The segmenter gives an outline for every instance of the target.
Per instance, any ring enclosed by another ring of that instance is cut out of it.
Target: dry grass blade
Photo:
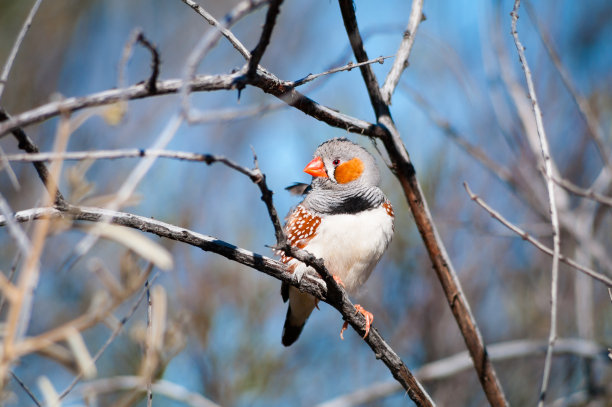
[[[135,231],[121,226],[100,223],[92,228],[92,232],[101,237],[113,240],[132,250],[145,259],[150,261],[163,270],[169,270],[173,268],[173,260],[171,254],[164,247]]]

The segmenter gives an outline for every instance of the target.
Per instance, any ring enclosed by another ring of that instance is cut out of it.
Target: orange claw
[[[365,339],[369,333],[370,328],[374,318],[373,314],[364,309],[363,307],[358,304],[356,304],[354,308],[366,318],[365,334],[363,338]],[[343,332],[347,329],[348,325],[348,321],[345,321],[342,327],[340,335],[341,339],[344,340],[343,336]]]

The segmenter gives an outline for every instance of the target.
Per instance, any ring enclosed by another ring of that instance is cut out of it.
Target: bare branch
[[[538,407],[543,406],[548,386],[552,361],[553,350],[557,336],[557,308],[558,286],[558,274],[560,247],[560,234],[555,191],[555,185],[552,179],[553,175],[553,170],[547,138],[543,124],[542,115],[538,102],[530,70],[525,56],[524,49],[517,32],[518,10],[520,6],[520,0],[515,0],[513,9],[511,13],[511,30],[525,76],[532,104],[541,151],[544,160],[545,172],[545,178],[548,194],[550,212],[553,231],[553,254],[551,275],[551,308],[549,342],[545,363]]]
[[[13,378],[28,395],[33,402],[39,407],[43,406],[26,384],[11,370],[10,373]]]
[[[258,44],[252,52],[248,63],[248,67],[246,71],[246,77],[249,79],[253,77],[256,71],[266,49],[269,44],[273,29],[276,23],[276,19],[280,11],[280,7],[284,0],[270,0],[267,13],[266,14],[266,18]]]
[[[489,213],[494,218],[525,240],[532,244],[541,251],[551,256],[554,254],[554,251],[530,235],[522,229],[507,220],[498,212],[493,209],[481,198],[472,192],[467,183],[464,182],[464,186],[470,198]],[[608,287],[612,287],[612,278],[581,265],[560,253],[559,256],[559,260],[577,270],[582,272],[591,277],[603,283]]]
[[[416,32],[420,23],[424,19],[423,8],[423,0],[413,0],[408,24],[403,36],[403,39],[397,52],[397,56],[391,69],[389,72],[381,89],[382,99],[387,105],[391,105],[391,97],[400,79],[401,75],[408,65],[408,60],[415,40]]]
[[[39,153],[38,147],[34,143],[20,127],[15,127],[10,130],[18,142],[18,148],[31,154]],[[47,189],[51,184],[49,180],[49,173],[47,167],[42,163],[35,163],[34,166],[41,180]],[[65,200],[59,189],[56,189],[54,203],[57,205],[61,206],[66,204]],[[2,122],[11,120],[10,116],[2,109],[0,107],[0,126]]]
[[[227,23],[231,21],[237,21],[244,13],[255,10],[268,2],[268,0],[259,0],[243,1],[230,13],[225,18],[226,25],[222,25],[209,13],[195,2],[191,0],[180,0],[189,6],[197,13],[203,17],[209,24],[217,28],[222,34],[247,61],[251,55],[247,48],[236,38],[232,32],[228,28],[232,25]],[[240,15],[237,19],[236,15]]]
[[[494,369],[490,361],[480,332],[443,243],[437,231],[413,166],[390,113],[389,106],[384,102],[375,76],[370,65],[360,66],[360,68],[378,123],[385,131],[381,138],[393,165],[392,169],[402,186],[407,202],[411,209],[416,224],[443,289],[448,303],[460,329],[467,347],[471,354],[478,377],[490,404],[497,406],[504,406],[508,404]],[[358,62],[367,61],[367,57],[358,27],[352,1],[348,0],[339,0],[340,7],[345,27],[354,53]]]
[[[37,12],[42,0],[36,0],[29,13],[14,43],[8,58],[3,68],[2,73],[0,76],[0,100],[1,98],[11,69],[22,42],[24,38],[32,23],[32,21]]]
[[[293,82],[285,82],[267,71],[258,71],[258,75],[254,79],[251,84],[274,96],[314,118],[330,125],[354,133],[376,137],[382,137],[385,133],[383,129],[369,122],[349,116],[331,108],[321,105],[297,91],[287,87]],[[62,112],[72,112],[86,108],[111,104],[123,100],[139,99],[153,96],[143,83],[126,88],[108,90],[82,97],[73,97],[56,102],[52,102],[22,113],[5,122],[0,124],[0,138],[10,131],[22,126],[43,121],[58,115]],[[232,74],[222,75],[206,75],[198,76],[186,84],[193,91],[212,91],[226,89],[235,89],[237,79],[243,75],[240,71]],[[178,79],[173,79],[158,82],[155,96],[176,93],[182,89],[184,81]]]
[[[557,177],[553,177],[553,181],[563,188],[572,193],[576,195],[591,199],[604,205],[608,206],[612,206],[612,198],[598,193],[591,188],[585,189],[580,187],[566,179]],[[10,156],[6,155],[7,159]]]
[[[137,27],[131,34],[129,39],[124,48],[118,71],[118,87],[121,88],[125,86],[125,68],[129,59],[131,56],[134,44],[139,43],[151,53],[151,74],[146,82],[146,89],[152,95],[156,93],[156,86],[159,75],[160,57],[157,49],[144,35],[141,29]]]
[[[387,56],[385,57],[381,56],[381,57],[358,63],[349,62],[349,63],[343,66],[331,69],[325,72],[317,74],[310,74],[303,78],[296,81],[290,82],[288,85],[292,87],[297,87],[314,80],[322,76],[331,74],[342,71],[349,71],[353,69],[361,66],[370,64],[377,63],[383,64],[385,59],[391,58],[394,56]]]

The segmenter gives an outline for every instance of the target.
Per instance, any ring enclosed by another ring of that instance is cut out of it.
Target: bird
[[[346,138],[334,138],[321,143],[314,153],[314,158],[304,167],[304,172],[312,176],[310,185],[298,183],[286,189],[293,193],[305,195],[304,199],[287,215],[284,230],[290,246],[302,249],[323,260],[326,267],[336,280],[352,295],[367,280],[391,241],[394,230],[394,214],[392,205],[379,187],[381,177],[374,158],[366,149]],[[283,281],[281,288],[281,295],[284,302],[289,302],[282,334],[282,345],[289,346],[297,340],[318,301],[316,298]],[[314,269],[282,252],[280,261],[285,264],[298,282],[307,273],[317,275]],[[373,315],[357,304],[356,309],[366,317],[366,332],[364,338],[368,335]],[[346,323],[342,326],[341,335],[347,327]]]

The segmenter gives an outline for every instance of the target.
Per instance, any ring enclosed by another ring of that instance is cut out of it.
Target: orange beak
[[[309,162],[303,171],[306,173],[311,175],[315,177],[323,177],[327,178],[328,176],[325,170],[324,163],[320,157],[316,157]]]

